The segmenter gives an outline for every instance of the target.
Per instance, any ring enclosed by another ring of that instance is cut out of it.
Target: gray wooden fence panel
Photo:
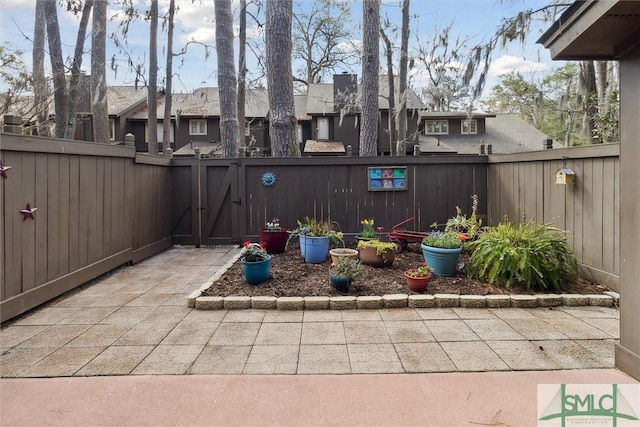
[[[4,164],[13,168],[8,171],[8,178],[0,180],[2,215],[0,219],[0,235],[4,237],[0,244],[0,307],[1,321],[5,321],[124,263],[139,260],[165,249],[171,245],[170,223],[169,218],[170,196],[166,190],[170,182],[170,160],[161,158],[137,159],[134,149],[75,142],[39,137],[19,137],[3,134],[0,155]],[[134,217],[140,216],[136,207],[149,206],[149,221],[144,224],[144,231],[134,230]],[[20,210],[26,209],[27,203],[36,208],[35,220],[24,220]],[[141,175],[148,175],[144,188],[140,188],[136,176],[139,169]],[[139,237],[134,246],[134,235]]]
[[[611,145],[580,147],[510,155],[489,155],[489,223],[494,226],[506,215],[510,221],[517,223],[530,219],[551,224],[569,232],[567,239],[581,265],[583,274],[591,278],[605,283],[615,288],[617,284],[620,266],[618,243],[619,231],[619,145]],[[563,156],[567,157],[567,166],[575,172],[576,183],[572,185],[555,185],[555,173],[562,165]]]

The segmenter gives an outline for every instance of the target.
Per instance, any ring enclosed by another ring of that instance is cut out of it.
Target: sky
[[[436,31],[452,23],[452,35],[467,38],[478,43],[493,35],[504,17],[514,16],[520,11],[549,4],[552,0],[411,0],[411,46],[430,40]],[[178,7],[174,37],[174,51],[178,51],[190,41],[195,40],[201,44],[191,44],[185,54],[174,59],[174,91],[179,92],[189,92],[199,87],[217,86],[214,8],[212,0],[175,0]],[[485,96],[491,87],[498,82],[501,74],[511,71],[519,71],[523,73],[545,73],[562,64],[552,62],[548,51],[534,42],[551,23],[533,24],[525,46],[515,42],[503,49],[498,49],[494,54],[485,91]],[[23,58],[26,68],[30,71],[35,0],[1,0],[0,5],[0,44],[23,51]],[[148,63],[149,25],[144,21],[137,21],[131,25],[126,41],[127,54],[118,51],[111,40],[107,40],[107,64],[115,57],[116,70],[107,69],[108,85],[133,85],[135,80],[134,74],[128,70],[127,61]],[[74,48],[79,18],[59,7],[59,16],[64,56],[71,57]],[[112,35],[124,41],[119,25],[122,15],[115,0],[110,0],[108,8],[108,38]],[[357,0],[349,0],[352,13],[353,45],[361,42],[360,26],[362,3]],[[391,22],[400,26],[400,0],[383,0],[381,7],[381,16],[388,15]],[[164,31],[159,42],[159,87],[164,84]],[[419,66],[410,73],[412,86],[419,87],[426,84],[425,76]],[[249,17],[248,22],[248,36],[256,40],[260,39],[262,29]],[[255,57],[248,51],[248,70],[255,79],[261,76]],[[312,0],[294,0],[294,11],[312,7]],[[232,0],[232,6],[237,27],[238,0]],[[168,0],[159,0],[161,14],[168,9]],[[90,70],[89,55],[84,55],[82,69]],[[252,11],[262,21],[264,7],[260,10],[253,6]],[[142,10],[149,4],[149,0],[134,0]],[[360,75],[359,64],[347,71]],[[5,86],[0,81],[0,91],[6,90]],[[85,47],[90,47],[90,34]],[[202,43],[211,46],[207,50]]]

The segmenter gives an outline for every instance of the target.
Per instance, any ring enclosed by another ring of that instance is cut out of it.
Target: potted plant
[[[246,281],[251,285],[256,285],[267,280],[269,278],[270,270],[270,264],[271,256],[267,252],[260,244],[248,242],[245,242],[242,253],[241,260],[243,267],[243,271]]]
[[[285,252],[286,245],[289,235],[289,229],[280,226],[280,221],[278,218],[274,218],[269,222],[267,222],[265,228],[259,228],[260,244],[270,254],[276,254]]]
[[[303,221],[297,220],[298,227],[291,231],[287,243],[297,237],[300,243],[301,254],[306,263],[321,263],[325,261],[329,251],[330,244],[343,244],[343,233],[339,231],[339,226],[336,222],[328,220],[318,220],[305,217]]]
[[[396,244],[391,242],[383,242],[378,239],[374,239],[370,240],[360,240],[358,243],[357,248],[359,252],[359,257],[363,264],[369,265],[375,267],[388,267],[392,265],[395,258],[395,252],[397,248]]]
[[[361,224],[363,228],[360,234],[356,236],[356,240],[370,240],[376,238],[376,233],[374,230],[374,219],[372,218],[370,219],[365,219],[361,220]]]
[[[460,207],[456,205],[456,216],[453,217],[447,220],[446,224],[438,224],[437,222],[431,225],[432,229],[442,225],[445,225],[445,231],[452,231],[458,233],[461,240],[476,240],[482,229],[482,220],[477,212],[479,203],[477,194],[473,194],[471,197],[472,201],[472,212],[470,216],[463,214]]]
[[[412,291],[416,292],[421,293],[425,291],[430,280],[433,269],[427,265],[423,265],[415,269],[411,269],[404,272],[404,276],[408,286]]]
[[[423,239],[421,247],[426,264],[432,267],[435,274],[442,276],[453,276],[455,273],[459,256],[462,251],[464,243],[459,234],[453,231],[446,231],[444,232],[432,232]]]
[[[331,267],[329,275],[332,286],[340,292],[347,292],[352,281],[362,275],[364,271],[363,267],[360,261],[358,260],[346,257],[341,257],[336,265]]]
[[[332,267],[338,264],[340,259],[344,257],[354,259],[358,259],[358,252],[356,249],[346,248],[334,248],[330,249],[329,253],[331,257],[332,261]]]

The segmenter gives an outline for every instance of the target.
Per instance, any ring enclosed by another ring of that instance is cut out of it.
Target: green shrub
[[[446,249],[456,249],[462,247],[464,243],[457,232],[448,231],[446,232],[434,232],[430,233],[424,238],[422,242],[425,246],[429,246],[437,248]]]
[[[470,244],[472,254],[469,260],[468,269],[470,276],[486,280],[490,283],[497,283],[508,287],[512,284],[520,284],[528,289],[541,290],[553,289],[560,292],[564,283],[577,277],[577,262],[565,238],[565,232],[545,224],[538,224],[530,221],[516,226],[508,222],[489,228]]]

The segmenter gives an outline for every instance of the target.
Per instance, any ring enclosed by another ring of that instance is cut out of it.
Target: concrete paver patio
[[[551,370],[613,367],[614,345],[619,335],[617,308],[583,307],[477,309],[457,308],[300,311],[242,310],[201,311],[187,307],[186,297],[214,274],[238,251],[235,247],[216,248],[174,248],[134,266],[121,268],[4,325],[0,333],[0,373],[2,377],[49,377],[115,375],[254,374],[325,374],[508,371],[513,370]]]
[[[220,270],[238,251],[235,248],[174,248],[134,266],[121,268],[1,326],[0,340],[0,426],[161,425],[311,425],[431,425],[436,426],[485,425],[537,425],[536,385],[547,383],[638,383],[613,367],[614,345],[619,335],[618,309],[601,307],[473,309],[462,308],[289,311],[267,310],[198,310],[187,307],[187,296]]]

